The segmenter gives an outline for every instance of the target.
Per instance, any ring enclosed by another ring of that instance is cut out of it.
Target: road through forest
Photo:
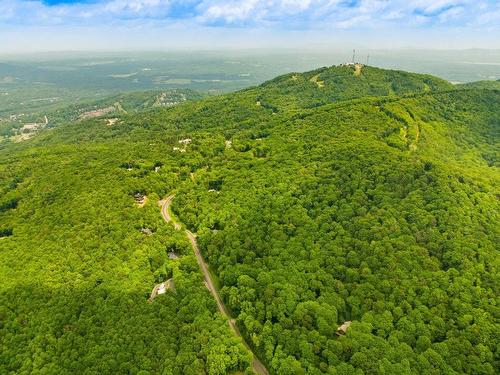
[[[235,319],[230,316],[213,281],[207,265],[201,254],[196,238],[196,235],[186,229],[185,232],[190,242],[205,280],[205,284],[216,301],[219,311],[228,321],[230,328],[235,335],[241,338],[245,346],[253,355],[252,367],[255,372],[260,375],[269,375],[267,369],[255,354],[242,335],[237,326]],[[182,226],[172,218],[169,208],[175,195],[170,195],[159,202],[163,219],[167,222],[172,222],[176,230],[180,230]]]

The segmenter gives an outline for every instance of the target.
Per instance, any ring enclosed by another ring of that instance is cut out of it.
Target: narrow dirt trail
[[[361,71],[363,66],[362,64],[355,64],[355,70],[354,74],[355,76],[359,76],[361,75]]]
[[[223,302],[211,276],[207,265],[201,253],[196,239],[196,235],[187,229],[185,231],[186,235],[190,242],[201,270],[204,276],[205,284],[216,301],[219,312],[227,319],[231,330],[238,338],[239,336],[245,346],[253,355],[253,360],[252,365],[254,372],[260,375],[270,375],[267,369],[255,354],[242,335],[237,326],[235,319],[230,316],[226,307]],[[170,214],[169,208],[175,195],[171,195],[158,202],[160,203],[162,218],[167,222],[172,222],[176,230],[180,230],[182,226],[180,223],[175,221]]]

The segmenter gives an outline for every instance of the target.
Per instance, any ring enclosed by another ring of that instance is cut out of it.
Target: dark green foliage
[[[0,228],[0,237],[4,237],[11,236],[13,233],[13,229],[11,228]]]
[[[6,211],[10,209],[16,208],[18,204],[18,198],[7,198],[0,202],[0,212]]]

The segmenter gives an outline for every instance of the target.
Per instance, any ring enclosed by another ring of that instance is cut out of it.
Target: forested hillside
[[[347,66],[282,76],[263,85],[227,95],[134,114],[120,114],[120,121],[108,127],[96,118],[64,125],[19,144],[0,144],[0,373],[60,373],[203,374],[250,373],[251,354],[229,329],[207,289],[187,239],[161,220],[158,200],[174,192],[173,212],[194,233],[219,285],[222,296],[244,337],[272,374],[493,374],[499,370],[498,273],[500,187],[499,159],[500,91],[487,85],[456,87],[434,77],[371,68]],[[147,303],[153,285],[171,278],[176,288]],[[337,327],[348,321],[353,322],[344,334],[337,334]]]
[[[370,96],[382,96],[411,94],[430,91],[452,89],[453,87],[449,82],[432,76],[415,74],[401,71],[386,70],[367,66],[359,64],[336,67],[321,68],[314,71],[303,73],[293,73],[281,76],[265,83],[254,91],[261,103],[277,109],[284,106],[288,107],[311,108],[330,103]]]
[[[53,128],[65,123],[99,117],[105,117],[113,119],[122,114],[142,112],[149,109],[159,107],[171,107],[180,103],[201,99],[206,95],[190,90],[171,89],[162,91],[156,90],[116,94],[115,95],[100,93],[101,99],[88,99],[80,98],[71,104],[67,104],[71,97],[63,101],[51,98],[47,101],[30,101],[19,103],[20,100],[26,100],[21,97],[14,97],[10,103],[0,103],[0,142],[7,140],[21,141],[30,138],[43,128]]]
[[[500,89],[500,80],[493,81],[489,80],[491,81],[480,81],[457,85],[457,87],[462,88],[477,88],[496,89],[496,90]]]

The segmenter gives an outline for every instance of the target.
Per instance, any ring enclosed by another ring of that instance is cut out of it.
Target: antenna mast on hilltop
[[[368,53],[367,57],[367,60],[366,65],[369,65],[369,61],[370,55]]]
[[[353,49],[353,50],[352,64],[356,63],[355,62],[355,49]]]

